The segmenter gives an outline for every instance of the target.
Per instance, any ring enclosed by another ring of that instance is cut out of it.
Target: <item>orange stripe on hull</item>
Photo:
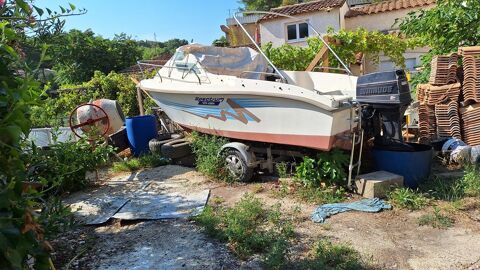
[[[346,141],[339,139],[339,136],[302,135],[278,134],[243,132],[219,130],[203,128],[186,125],[181,125],[181,126],[190,130],[195,130],[199,132],[209,134],[244,140],[255,141],[279,144],[298,146],[326,151],[330,151],[333,147],[337,147],[347,149],[351,146],[348,140]]]

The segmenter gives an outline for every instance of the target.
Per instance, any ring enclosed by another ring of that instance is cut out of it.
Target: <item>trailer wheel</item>
[[[170,139],[165,139],[161,140],[157,139],[151,139],[149,142],[149,149],[152,153],[161,154],[161,148],[163,144],[176,140],[174,139],[168,138]]]
[[[246,161],[239,151],[231,148],[225,150],[225,164],[228,171],[231,176],[236,180],[242,182],[249,182],[253,175],[253,168],[248,167]]]

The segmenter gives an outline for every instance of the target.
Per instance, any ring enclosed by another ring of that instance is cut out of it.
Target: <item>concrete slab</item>
[[[389,172],[383,171],[374,172],[358,176],[355,182],[357,191],[357,193],[361,195],[366,198],[382,198],[386,196],[387,192],[391,190],[396,187],[402,187],[404,181],[403,176],[397,175]]]

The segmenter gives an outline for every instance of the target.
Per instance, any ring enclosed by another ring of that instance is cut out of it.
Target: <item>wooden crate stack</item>
[[[457,81],[458,54],[452,53],[453,54],[435,56],[430,64],[432,69],[429,80],[429,84],[423,84],[418,86],[417,93],[417,97],[420,104],[419,109],[419,122],[420,142],[427,143],[434,139],[444,137],[452,137],[462,139],[459,112],[459,99],[462,87]]]

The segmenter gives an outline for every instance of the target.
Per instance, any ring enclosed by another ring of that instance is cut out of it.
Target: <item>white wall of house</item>
[[[346,26],[345,29],[353,31],[361,27],[371,31],[377,30],[380,31],[390,31],[398,30],[398,24],[395,23],[398,18],[405,18],[409,13],[417,9],[403,9],[399,10],[379,13],[348,18],[345,19]],[[380,54],[378,61],[373,61],[370,59],[366,61],[365,69],[365,73],[369,73],[381,71],[389,71],[397,68],[391,60],[386,56]],[[421,64],[421,56],[428,52],[429,48],[417,48],[413,50],[409,50],[404,54],[406,67],[410,72],[414,72],[415,67]],[[434,5],[423,8],[426,9],[432,8]]]
[[[368,30],[377,30],[381,31],[388,30],[394,30],[398,29],[398,25],[394,25],[397,19],[406,17],[409,13],[419,9],[404,9],[373,14],[366,15],[347,18],[345,20],[345,29],[350,30],[354,30],[360,27],[366,28]],[[429,9],[435,6],[430,4],[430,6],[422,7],[422,9]]]
[[[299,22],[293,19],[287,18],[278,18],[270,20],[260,21],[260,32],[262,44],[272,42],[273,47],[278,47],[286,43],[299,46],[307,46],[305,39],[302,39],[294,41],[289,41],[287,38],[287,26]],[[327,11],[311,12],[309,13],[294,15],[300,19],[307,20],[313,25],[313,27],[323,35],[326,34],[330,27],[336,30],[336,31],[343,28],[345,23],[344,19],[344,15],[348,8],[346,4],[342,8],[338,8]],[[309,37],[315,36],[314,32],[309,28]]]

